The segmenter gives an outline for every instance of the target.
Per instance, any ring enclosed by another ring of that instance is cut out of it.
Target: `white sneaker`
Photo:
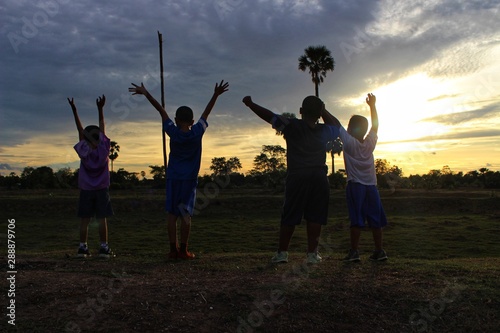
[[[288,261],[288,253],[287,251],[284,251],[280,252],[276,252],[274,256],[272,257],[271,261],[274,263],[287,263]]]
[[[314,253],[307,253],[307,264],[316,264],[321,262],[322,261],[322,257],[316,252],[312,252]]]

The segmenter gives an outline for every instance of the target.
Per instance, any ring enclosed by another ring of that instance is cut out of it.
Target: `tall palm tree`
[[[331,173],[334,174],[335,172],[335,164],[334,159],[335,159],[334,155],[336,154],[340,156],[340,154],[343,150],[343,146],[342,142],[339,137],[333,141],[329,141],[326,146],[326,152],[330,152],[331,156],[332,164],[332,169]]]
[[[110,143],[110,147],[109,158],[111,161],[111,170],[113,173],[113,164],[114,160],[118,157],[118,153],[120,150],[120,146],[115,141],[111,141]]]
[[[315,85],[315,96],[319,98],[319,85],[323,82],[326,75],[327,71],[334,71],[335,62],[332,56],[330,51],[324,46],[311,46],[307,47],[304,51],[305,53],[299,57],[299,64],[298,69],[305,72],[308,68],[311,75],[312,81]]]

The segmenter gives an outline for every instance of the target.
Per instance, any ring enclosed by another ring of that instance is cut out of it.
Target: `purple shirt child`
[[[81,160],[78,181],[79,188],[82,190],[97,190],[109,187],[110,183],[109,162],[110,140],[104,133],[100,132],[99,134],[100,138],[99,143],[95,149],[93,149],[88,142],[84,139],[77,143],[74,148]]]

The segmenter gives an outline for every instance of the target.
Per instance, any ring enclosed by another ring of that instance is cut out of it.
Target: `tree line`
[[[442,189],[473,188],[496,189],[500,188],[500,172],[490,170],[486,168],[465,172],[454,172],[448,165],[439,170],[431,170],[425,174],[404,176],[402,169],[384,159],[377,159],[375,163],[378,185],[382,189]],[[260,153],[253,158],[253,168],[245,174],[241,173],[242,165],[238,157],[215,157],[211,159],[210,173],[198,177],[200,187],[221,176],[229,178],[229,187],[262,187],[280,190],[284,189],[284,182],[286,175],[286,149],[278,145],[263,145]],[[8,189],[35,189],[78,188],[78,169],[74,170],[67,167],[55,171],[48,166],[34,167],[29,166],[24,168],[20,176],[13,172],[5,176],[0,174],[0,187]],[[122,168],[115,171],[110,171],[111,189],[127,189],[139,187],[160,188],[165,187],[165,166],[149,165],[149,178],[145,171],[137,172],[129,172]],[[338,189],[344,188],[346,183],[346,174],[342,168],[333,173],[329,173],[330,187]]]

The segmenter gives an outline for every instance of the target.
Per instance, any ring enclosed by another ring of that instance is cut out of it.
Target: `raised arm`
[[[207,105],[201,117],[206,120],[207,120],[208,117],[213,108],[218,97],[219,96],[228,90],[228,82],[224,83],[224,80],[222,80],[219,85],[216,82],[213,95]]]
[[[165,110],[161,105],[147,90],[143,84],[142,82],[140,87],[137,85],[133,83],[131,84],[135,87],[129,87],[129,92],[133,92],[133,95],[139,94],[140,95],[144,95],[148,100],[156,109],[160,114],[163,122],[169,119],[168,115]]]
[[[98,97],[98,99],[96,99],[96,104],[98,109],[99,117],[99,128],[102,133],[105,134],[105,126],[104,117],[103,108],[105,104],[105,97],[103,94],[102,97]]]
[[[80,141],[85,138],[84,137],[83,132],[83,128],[80,120],[78,115],[76,105],[74,104],[74,100],[72,97],[71,99],[67,98],[70,105],[72,109],[76,126],[78,131],[79,137],[79,141]]]
[[[366,98],[366,103],[369,105],[371,114],[371,121],[372,125],[371,130],[375,132],[376,133],[378,132],[379,124],[378,115],[376,107],[376,96],[371,93],[369,93]]]
[[[253,102],[250,96],[245,96],[242,101],[248,107],[258,116],[265,121],[269,123],[271,123],[272,120],[275,114],[271,111]]]
[[[328,110],[324,109],[321,115],[322,118],[325,124],[338,127],[341,127],[341,124],[338,119],[331,114]]]

